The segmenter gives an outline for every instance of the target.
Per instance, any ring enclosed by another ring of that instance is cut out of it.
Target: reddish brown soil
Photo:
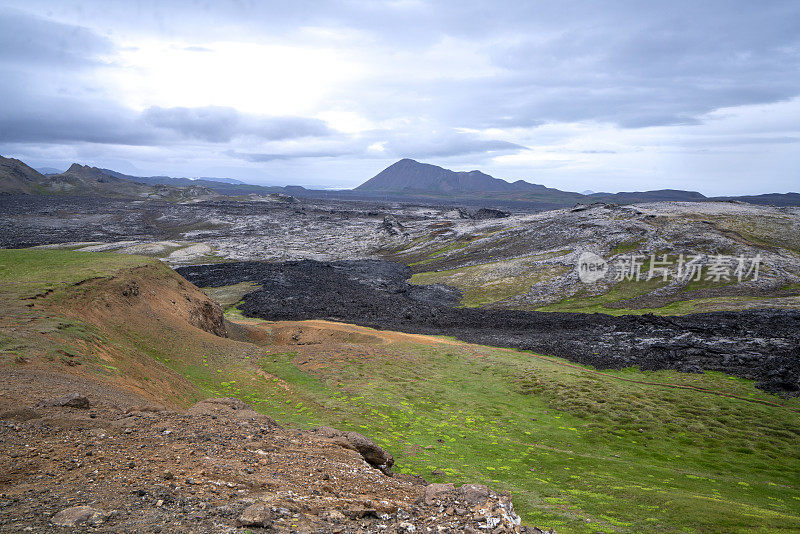
[[[220,336],[227,332],[219,308],[192,285],[174,275],[147,266],[107,278],[86,281],[67,295],[56,293],[32,302],[33,307],[6,306],[2,327],[26,333],[27,356],[18,362],[3,359],[0,368],[0,532],[75,531],[53,523],[76,506],[92,507],[78,530],[105,532],[390,532],[522,532],[508,495],[436,485],[427,486],[421,478],[401,475],[387,476],[367,463],[350,445],[312,432],[280,428],[268,417],[252,411],[238,401],[201,402],[185,410],[200,394],[195,386],[146,354],[148,343],[176,344],[175,349],[191,354],[224,354],[232,358],[263,352],[261,345],[293,344],[300,349],[347,358],[383,351],[388,343],[408,341],[446,344],[450,341],[318,321],[282,323],[246,328],[231,324],[233,339]],[[45,325],[57,318],[78,320],[94,329],[78,336]],[[88,409],[53,405],[48,400],[74,392],[89,399]],[[74,354],[62,359],[47,359],[48,345],[68,347]],[[308,365],[327,365],[331,361],[309,360]]]

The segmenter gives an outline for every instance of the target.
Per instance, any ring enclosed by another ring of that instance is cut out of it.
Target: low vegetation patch
[[[421,474],[432,481],[485,482],[514,492],[517,509],[533,523],[573,532],[620,531],[654,532],[671,531],[744,531],[800,528],[800,488],[793,474],[800,468],[800,454],[794,444],[800,435],[797,400],[782,400],[756,390],[750,382],[715,373],[694,376],[675,372],[641,372],[635,369],[600,372],[523,352],[444,342],[435,344],[399,343],[360,358],[331,358],[325,349],[298,346],[296,351],[274,353],[255,364],[271,377],[264,393],[230,390],[290,424],[328,424],[365,433],[396,454],[398,471]],[[760,399],[779,406],[751,403]]]
[[[2,329],[0,365],[52,365],[69,372],[90,367],[99,379],[167,393],[168,399],[183,406],[203,396],[235,396],[288,425],[308,427],[324,424],[365,434],[395,454],[397,471],[420,474],[432,482],[480,482],[513,492],[516,507],[526,521],[566,532],[790,532],[800,530],[800,449],[800,399],[782,399],[757,390],[751,382],[716,373],[684,374],[672,371],[645,372],[635,369],[601,372],[561,360],[520,351],[471,345],[449,339],[358,329],[381,343],[323,342],[292,344],[290,335],[281,345],[272,341],[268,331],[281,325],[248,320],[246,326],[265,330],[258,344],[223,339],[188,325],[185,320],[154,320],[145,316],[122,316],[123,308],[111,311],[101,327],[73,317],[37,316],[36,331],[21,335],[19,327]],[[89,276],[108,276],[150,260],[127,256],[100,255],[87,266],[85,253],[36,251],[37,257],[4,256],[24,265],[17,272],[7,259],[2,268],[7,281],[66,286],[58,302],[80,301],[84,285],[67,286]],[[172,271],[152,268],[139,287],[158,292],[176,283]],[[48,338],[59,340],[48,361],[15,363],[14,357],[35,358],[34,344]],[[20,324],[31,317],[19,314]],[[179,385],[186,391],[169,391]]]
[[[496,304],[527,293],[534,284],[550,280],[567,272],[570,269],[562,265],[534,263],[529,257],[513,260],[506,260],[447,270],[423,272],[414,274],[409,281],[411,284],[426,285],[439,283],[458,288],[463,296],[461,304],[466,307],[477,307]]]

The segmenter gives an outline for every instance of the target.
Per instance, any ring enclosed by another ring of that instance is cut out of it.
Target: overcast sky
[[[0,153],[38,166],[65,168],[72,160],[140,175],[232,177],[255,183],[337,188],[354,187],[398,159],[408,157],[458,170],[480,169],[501,179],[525,180],[567,190],[611,191],[677,188],[720,194],[800,191],[800,1],[552,1],[485,2],[367,1],[153,1],[99,2],[0,0]]]

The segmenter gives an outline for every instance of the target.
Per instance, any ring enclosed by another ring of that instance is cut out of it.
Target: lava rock
[[[79,525],[90,523],[95,524],[102,522],[102,513],[89,506],[74,506],[60,511],[54,515],[51,521],[55,526],[68,527],[75,527]]]
[[[430,505],[434,504],[437,501],[443,500],[449,496],[453,495],[456,491],[454,485],[451,483],[442,484],[438,483],[434,483],[425,487],[424,498],[425,504]]]
[[[259,284],[261,288],[245,295],[240,308],[245,315],[273,321],[288,320],[325,319],[353,323],[368,327],[423,334],[450,335],[467,342],[485,345],[516,348],[564,358],[574,362],[603,369],[639,366],[643,371],[664,369],[716,371],[754,380],[764,390],[791,395],[800,395],[800,359],[796,348],[800,345],[800,310],[751,310],[736,312],[717,312],[665,317],[650,314],[615,316],[602,314],[520,311],[455,307],[458,293],[443,291],[441,286],[413,286],[407,282],[412,273],[409,267],[395,263],[375,260],[324,262],[305,260],[278,264],[244,262],[179,268],[179,273],[198,286],[218,287],[248,281]]]
[[[388,476],[393,476],[391,469],[394,463],[393,456],[364,435],[358,433],[353,431],[346,432],[326,426],[321,426],[314,431],[326,437],[331,438],[347,448],[351,448],[361,454],[365,461]]]
[[[486,485],[472,484],[465,484],[459,488],[459,492],[466,503],[471,506],[475,506],[485,504],[490,494],[489,489]]]
[[[242,526],[248,526],[261,527],[268,526],[271,522],[271,514],[269,508],[265,505],[261,503],[256,503],[247,507],[242,513],[238,519],[238,523]]]
[[[69,407],[83,409],[88,409],[92,405],[87,397],[78,393],[71,393],[59,398],[44,400],[39,403],[38,406],[45,407]]]
[[[477,210],[473,216],[473,218],[478,220],[493,219],[505,218],[510,216],[510,213],[495,209],[489,208],[481,208]]]

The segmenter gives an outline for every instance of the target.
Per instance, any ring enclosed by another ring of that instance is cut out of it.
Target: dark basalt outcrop
[[[738,312],[719,312],[678,316],[632,315],[617,317],[601,314],[554,313],[455,308],[459,292],[442,286],[411,286],[407,281],[411,271],[401,264],[372,260],[332,262],[306,261],[280,263],[244,262],[179,268],[179,273],[198,286],[222,286],[252,280],[262,288],[246,295],[240,308],[245,315],[273,320],[329,319],[377,328],[427,334],[446,334],[474,343],[535,351],[599,368],[620,368],[635,366],[648,370],[673,369],[686,372],[719,371],[757,381],[758,386],[768,391],[792,395],[800,394],[800,310],[758,310]]]

